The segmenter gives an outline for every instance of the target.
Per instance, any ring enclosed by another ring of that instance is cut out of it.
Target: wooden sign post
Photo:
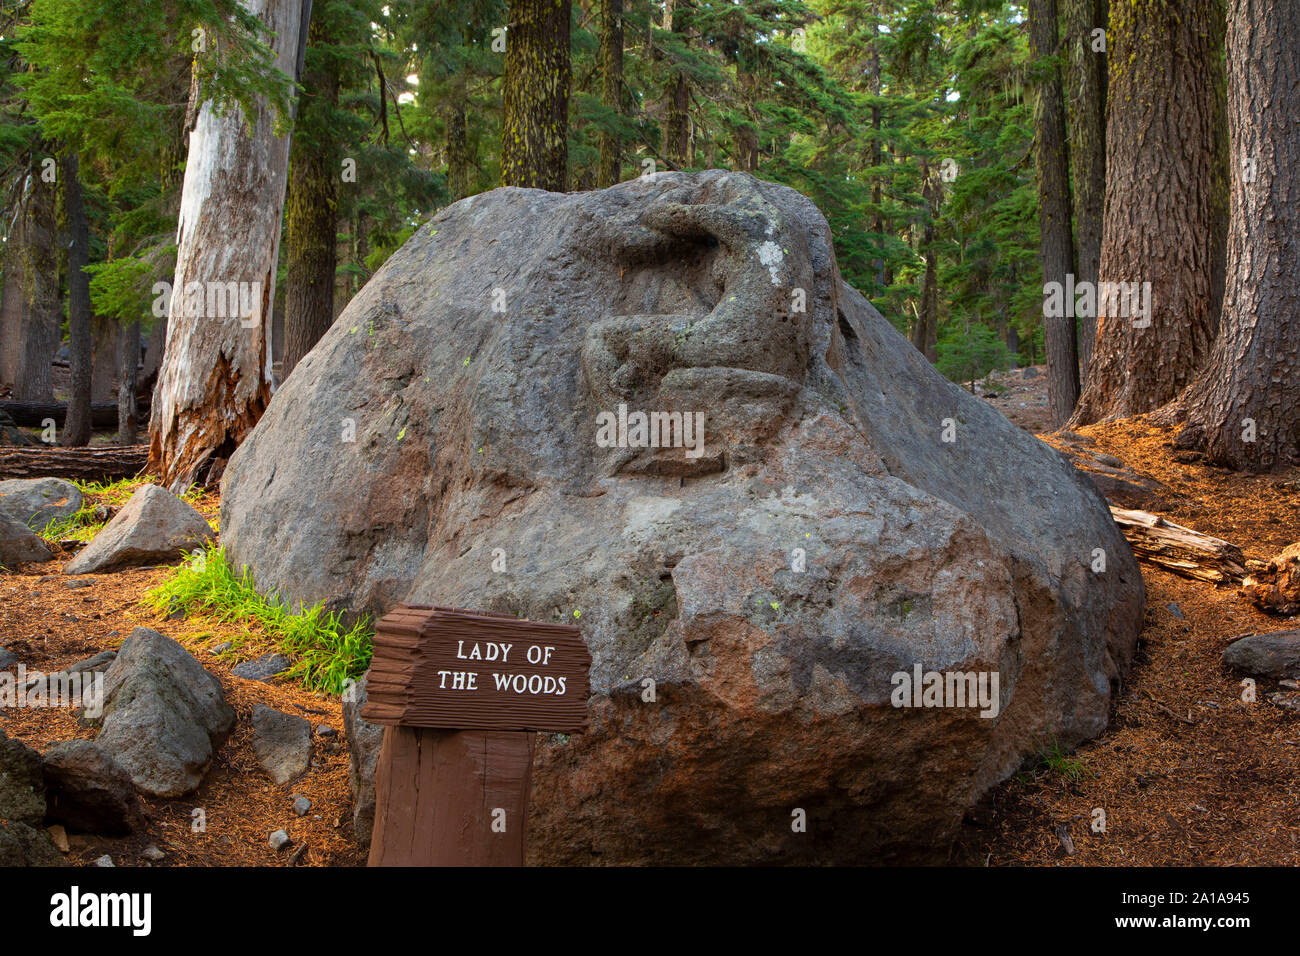
[[[387,726],[375,776],[376,812],[369,866],[465,865],[519,866],[524,862],[534,732],[581,733],[587,729],[590,655],[576,626],[523,621],[512,617],[429,605],[401,605],[378,622],[363,718]]]

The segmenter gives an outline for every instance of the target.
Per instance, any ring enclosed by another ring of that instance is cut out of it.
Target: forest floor
[[[1046,740],[1042,759],[990,793],[969,815],[949,859],[956,865],[1280,865],[1300,863],[1300,715],[1267,702],[1272,682],[1260,681],[1256,703],[1243,703],[1240,680],[1219,661],[1223,648],[1237,637],[1295,626],[1294,621],[1266,616],[1229,589],[1182,578],[1143,564],[1148,606],[1135,663],[1105,734],[1071,754],[1054,753]],[[231,738],[219,749],[202,789],[187,799],[145,800],[148,828],[126,839],[70,835],[69,863],[88,865],[107,852],[118,865],[137,864],[144,849],[154,844],[167,854],[159,865],[360,865],[366,854],[352,837],[347,753],[339,700],[282,679],[263,684],[232,676],[235,658],[209,649],[246,629],[199,618],[163,619],[139,602],[144,593],[166,577],[168,569],[154,568],[95,575],[91,585],[70,590],[60,568],[65,557],[0,576],[0,640],[29,666],[50,672],[119,644],[134,626],[150,626],[184,643],[221,681],[238,720]],[[1178,458],[1169,444],[1173,434],[1138,418],[1079,430],[1092,451],[1111,455],[1168,490],[1155,511],[1180,524],[1229,540],[1252,558],[1266,560],[1300,537],[1299,475],[1243,476]],[[251,708],[260,702],[333,729],[334,736],[313,736],[313,768],[296,783],[278,787],[260,770],[252,746]],[[1046,425],[1046,377],[1041,368],[1029,378],[1017,370],[976,391],[1020,426],[1041,435]],[[0,710],[0,728],[40,751],[59,740],[94,737],[68,710],[48,709]],[[268,843],[270,833],[283,827],[294,843],[278,853]],[[296,817],[290,803],[301,793],[313,802],[308,815]],[[206,830],[195,833],[190,823],[195,808],[205,811]],[[215,522],[218,500],[207,495],[199,508]],[[241,649],[244,658],[273,648],[254,641]],[[1097,809],[1105,813],[1105,832],[1093,831]]]

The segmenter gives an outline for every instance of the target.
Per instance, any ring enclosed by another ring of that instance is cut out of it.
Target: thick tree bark
[[[1056,0],[1031,0],[1028,4],[1031,55],[1034,61],[1033,79],[1036,90],[1034,110],[1037,181],[1039,201],[1040,258],[1044,283],[1064,282],[1074,269],[1069,168],[1065,113],[1060,74]],[[1048,369],[1049,410],[1054,426],[1060,426],[1069,418],[1079,395],[1076,329],[1073,317],[1044,317],[1044,335]]]
[[[5,350],[10,354],[13,372],[11,397],[18,401],[53,401],[51,362],[60,340],[59,273],[56,240],[55,184],[47,179],[40,152],[29,174],[19,221],[19,239],[9,263],[18,282],[18,289],[6,292]],[[17,326],[17,339],[9,339],[10,329]]]
[[[0,269],[4,273],[0,282],[0,393],[8,386],[13,386],[18,376],[23,350],[23,340],[26,321],[26,307],[22,283],[23,252],[22,217],[20,213],[5,243],[0,248]]]
[[[674,68],[669,75],[666,88],[661,127],[661,150],[664,160],[674,169],[682,169],[687,165],[689,149],[689,88],[684,72],[679,68]],[[685,0],[664,0],[663,29],[680,35],[684,34],[681,10]]]
[[[88,445],[91,437],[92,343],[92,318],[89,294],[89,273],[85,271],[89,261],[89,231],[82,194],[77,155],[71,151],[60,158],[60,172],[63,182],[65,212],[68,230],[69,337],[70,379],[67,417],[63,429],[60,443],[67,447]]]
[[[1123,309],[1098,307],[1096,343],[1085,387],[1071,426],[1147,413],[1169,402],[1190,382],[1210,351],[1217,308],[1213,294],[1216,263],[1222,256],[1224,183],[1222,51],[1223,9],[1221,0],[1116,0],[1111,4],[1105,213],[1100,271],[1101,283],[1150,283],[1150,316],[1112,314]]]
[[[1300,273],[1300,101],[1300,0],[1232,0],[1227,32],[1228,104],[1232,159],[1226,284],[1220,332],[1204,369],[1183,397],[1188,419],[1177,444],[1202,449],[1213,462],[1258,472],[1300,462],[1300,301],[1295,287]]]
[[[1074,241],[1077,259],[1076,280],[1097,283],[1099,275],[1105,192],[1105,111],[1107,76],[1105,51],[1094,49],[1093,30],[1107,27],[1107,0],[1064,0],[1065,33],[1069,63],[1067,93],[1071,167],[1073,174]],[[1096,316],[1079,316],[1077,331],[1081,374],[1086,377],[1094,345]]]
[[[92,318],[92,374],[91,403],[115,400],[119,366],[120,324],[112,319],[98,316]]]
[[[570,0],[510,0],[504,87],[502,185],[566,191],[568,178],[567,138],[570,73]]]
[[[340,167],[329,129],[330,114],[338,106],[339,78],[331,60],[323,60],[303,77],[303,91],[299,106],[300,123],[309,122],[317,141],[299,141],[292,153],[287,205],[287,263],[285,293],[284,343],[280,381],[286,380],[299,361],[311,350],[333,323],[337,249],[337,185]],[[320,26],[311,27],[308,40],[311,46],[330,42]]]
[[[205,477],[209,467],[229,455],[259,419],[271,397],[271,324],[280,230],[287,178],[289,136],[276,137],[270,106],[260,103],[254,116],[245,117],[242,110],[233,106],[218,116],[207,101],[199,109],[190,140],[179,216],[177,265],[169,311],[166,349],[152,407],[149,469],[178,494]],[[291,77],[297,74],[305,0],[244,0],[245,5],[270,28],[276,67]]]
[[[460,89],[453,93],[448,107],[447,124],[448,188],[453,201],[468,197],[473,190],[474,168],[474,155],[469,142],[468,133],[467,107],[464,90]]]
[[[602,81],[602,104],[608,109],[622,114],[623,59],[624,55],[623,0],[603,0],[601,43]],[[598,188],[606,188],[620,182],[622,145],[617,135],[606,132],[601,135],[597,184]]]

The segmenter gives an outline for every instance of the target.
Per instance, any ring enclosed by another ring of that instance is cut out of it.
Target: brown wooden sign
[[[401,727],[499,731],[585,732],[591,656],[576,626],[520,620],[512,617],[430,605],[401,605],[378,622],[363,717],[371,722]]]

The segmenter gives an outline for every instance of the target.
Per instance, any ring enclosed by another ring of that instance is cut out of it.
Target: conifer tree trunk
[[[52,168],[44,166],[42,151],[37,149],[36,160],[28,173],[17,233],[16,247],[8,251],[8,263],[17,284],[6,289],[5,347],[12,369],[13,399],[18,401],[53,402],[51,363],[60,341],[59,276],[56,236],[55,186]],[[10,339],[10,328],[17,330],[16,338]]]
[[[1059,282],[1063,284],[1074,269],[1068,151],[1065,114],[1058,61],[1059,44],[1056,0],[1030,0],[1028,6],[1033,77],[1036,92],[1034,109],[1036,164],[1039,202],[1040,258],[1044,283]],[[1049,411],[1054,426],[1061,426],[1069,417],[1079,396],[1079,385],[1076,334],[1073,318],[1045,318],[1044,336],[1048,368]]]
[[[1099,278],[1102,283],[1150,283],[1150,315],[1112,314],[1124,308],[1097,306],[1097,333],[1089,373],[1071,426],[1147,413],[1174,399],[1193,378],[1209,353],[1217,311],[1214,276],[1223,255],[1225,170],[1222,64],[1223,8],[1221,0],[1113,0],[1110,10],[1106,196]]]
[[[570,73],[570,0],[510,0],[505,69],[502,164],[502,185],[566,191],[568,178],[567,138]]]
[[[623,0],[603,0],[602,15],[601,50],[602,74],[602,104],[608,109],[622,113],[622,97],[624,42],[623,17]],[[597,186],[605,189],[620,181],[622,144],[618,136],[607,132],[601,134]]]
[[[68,283],[69,287],[68,316],[70,367],[68,407],[60,442],[63,446],[83,446],[89,444],[91,436],[92,346],[92,319],[89,295],[89,275],[85,270],[89,262],[89,231],[82,194],[77,155],[71,151],[61,156],[59,166],[63,189],[68,233]]]
[[[138,436],[138,413],[136,395],[140,357],[140,321],[128,323],[123,323],[120,329],[118,356],[119,371],[118,404],[118,443],[124,445],[134,445]]]
[[[447,116],[447,138],[446,147],[448,162],[448,188],[453,201],[467,197],[471,193],[473,186],[474,157],[469,144],[467,109],[464,88],[458,88],[451,95]]]
[[[1206,365],[1182,399],[1188,418],[1177,444],[1202,449],[1213,462],[1260,472],[1300,461],[1300,309],[1295,286],[1300,275],[1300,100],[1300,0],[1232,0],[1227,29],[1228,109],[1232,149],[1227,274],[1220,330]]]
[[[334,319],[334,299],[337,258],[337,190],[341,166],[328,128],[331,113],[338,106],[339,78],[332,59],[322,57],[320,63],[304,75],[302,95],[298,107],[299,123],[311,118],[317,142],[299,141],[292,151],[286,213],[287,232],[284,337],[284,349],[281,362],[281,381],[285,380],[300,361],[329,329]],[[309,28],[308,45],[325,45],[331,42],[318,21]]]
[[[685,74],[681,68],[675,68],[671,74],[667,91],[661,127],[661,151],[664,158],[673,169],[682,169],[687,165],[689,148],[689,88]],[[684,34],[679,9],[684,0],[664,0],[663,30]]]
[[[1105,195],[1105,153],[1106,55],[1104,49],[1097,49],[1093,31],[1107,27],[1107,0],[1064,0],[1065,40],[1068,52],[1067,93],[1071,167],[1073,172],[1073,207],[1075,218],[1074,240],[1077,258],[1076,280],[1097,283],[1099,274]],[[1095,339],[1096,316],[1080,316],[1078,320],[1078,345],[1081,373],[1086,376]]]

